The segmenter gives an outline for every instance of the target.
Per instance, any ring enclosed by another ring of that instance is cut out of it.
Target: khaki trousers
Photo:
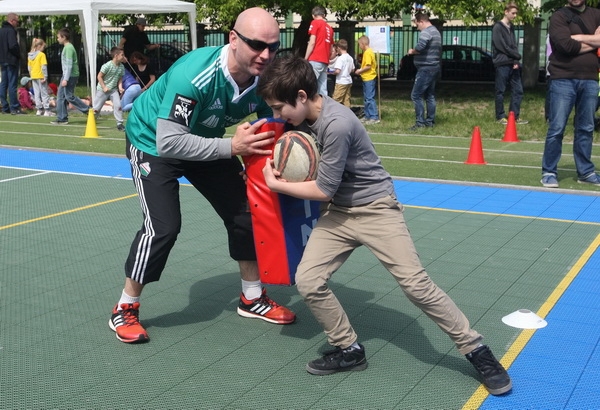
[[[348,107],[352,106],[351,105],[351,92],[352,84],[342,85],[344,84],[335,84],[334,90],[332,98],[336,101]]]
[[[468,354],[481,343],[482,336],[470,328],[469,321],[448,295],[432,281],[421,264],[403,216],[403,207],[394,197],[388,196],[363,206],[349,208],[337,206],[332,203],[324,204],[321,212],[321,216],[310,237],[296,274],[297,289],[317,320],[323,328],[331,345],[346,348],[358,339],[342,306],[328,286],[328,281],[332,275],[347,259],[354,249],[362,245],[366,246],[392,275],[411,302],[420,309],[438,325],[450,338],[462,354]]]

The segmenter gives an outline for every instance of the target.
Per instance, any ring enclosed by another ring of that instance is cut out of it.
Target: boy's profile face
[[[64,44],[65,40],[65,37],[59,34],[57,36],[57,40],[59,43],[60,44]]]
[[[125,56],[123,51],[120,51],[116,53],[113,59],[117,62],[124,62],[126,61]]]
[[[302,97],[301,92],[296,101],[296,107],[286,102],[282,102],[275,99],[265,99],[266,103],[272,108],[274,117],[279,118],[294,126],[298,126],[306,120],[307,114],[305,105],[306,99]]]

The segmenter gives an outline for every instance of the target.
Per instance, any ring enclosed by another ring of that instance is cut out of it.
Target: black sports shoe
[[[360,371],[366,369],[368,365],[366,359],[364,346],[359,344],[360,348],[358,349],[351,346],[344,349],[337,347],[333,350],[324,353],[322,357],[312,361],[307,364],[306,369],[309,373],[316,375],[326,375],[338,372],[349,371]]]
[[[504,368],[497,360],[492,353],[488,346],[484,345],[475,349],[466,355],[466,357],[473,365],[483,379],[483,384],[491,395],[500,395],[509,392],[512,388],[512,383],[508,374]]]

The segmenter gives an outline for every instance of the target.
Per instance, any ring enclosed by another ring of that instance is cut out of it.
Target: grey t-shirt
[[[373,144],[364,127],[354,113],[348,108],[324,95],[321,114],[315,123],[307,128],[316,136],[317,144],[321,152],[321,157],[316,181],[318,188],[331,197],[334,204],[347,207],[365,205],[375,200],[394,193],[392,178],[382,165],[380,159],[376,153]]]
[[[419,53],[414,55],[414,64],[417,68],[430,67],[439,67],[442,48],[442,42],[440,32],[432,25],[422,30],[415,48]]]

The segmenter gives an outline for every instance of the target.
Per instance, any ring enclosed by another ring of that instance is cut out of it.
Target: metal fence
[[[491,50],[492,25],[488,26],[471,27],[461,26],[444,26],[441,31],[443,44],[447,45],[452,44],[467,45]],[[189,33],[189,28],[171,27],[166,27],[159,29],[148,27],[146,31],[152,43],[160,43],[164,54],[173,54],[168,58],[172,59],[190,50]],[[390,52],[385,61],[389,61],[390,75],[398,68],[401,60],[409,48],[413,48],[417,41],[419,32],[413,26],[390,27]],[[118,45],[123,31],[115,28],[103,28],[99,35],[98,69],[102,63],[111,47]],[[225,44],[228,35],[221,30],[201,30],[199,37],[198,46],[217,46]],[[283,28],[280,37],[283,49],[292,47],[294,36],[294,28]],[[355,41],[367,30],[363,27],[356,27],[354,34],[355,51],[349,50],[350,54],[356,55],[359,51]],[[520,48],[522,53],[523,28],[517,25],[516,34]],[[545,44],[540,51],[540,66],[544,66]],[[55,38],[48,38],[47,42],[49,47],[59,47],[55,43]],[[334,28],[334,39],[339,39],[339,29]],[[27,38],[29,46],[33,38]]]

